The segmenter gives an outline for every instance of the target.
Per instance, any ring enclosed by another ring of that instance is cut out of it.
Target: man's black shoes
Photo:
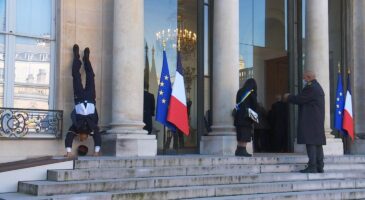
[[[73,52],[74,58],[78,59],[80,58],[79,47],[77,44],[74,44],[73,48]],[[89,61],[90,51],[90,50],[88,47],[84,49],[83,61],[86,62],[84,61]]]
[[[324,173],[324,172],[323,168],[317,168],[317,167],[312,165],[308,165],[305,169],[298,171],[301,173]]]
[[[318,168],[317,166],[317,172],[320,173],[324,173],[324,169],[322,168]]]
[[[73,49],[74,58],[79,59],[80,57],[79,50],[79,46],[76,44],[74,44]]]
[[[85,48],[83,58],[84,63],[85,61],[89,61],[90,50],[87,46],[87,48]]]

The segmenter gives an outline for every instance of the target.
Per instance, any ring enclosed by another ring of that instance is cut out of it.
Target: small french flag
[[[354,139],[354,125],[353,121],[352,104],[351,86],[350,83],[350,74],[348,74],[347,82],[347,91],[346,95],[344,111],[343,116],[343,128],[348,134],[351,138],[353,141]]]
[[[189,134],[189,124],[187,108],[186,100],[186,96],[184,83],[183,70],[181,62],[180,52],[178,50],[177,59],[177,67],[174,84],[173,83],[172,94],[170,100],[169,108],[168,113],[167,120],[173,124],[181,131],[186,135],[188,136]]]

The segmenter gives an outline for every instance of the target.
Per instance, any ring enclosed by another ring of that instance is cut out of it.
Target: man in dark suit
[[[297,140],[298,144],[306,144],[306,148],[309,159],[308,165],[305,169],[300,171],[302,173],[323,173],[324,162],[323,161],[324,158],[322,145],[326,145],[325,130],[324,132],[325,109],[325,95],[323,89],[317,81],[314,73],[310,71],[306,71],[303,75],[303,79],[305,83],[303,90],[300,94],[296,95],[285,94],[284,98],[287,102],[299,105],[299,109],[298,130]]]
[[[148,134],[151,134],[153,126],[152,125],[152,116],[154,116],[155,110],[155,102],[154,95],[148,92],[148,87],[149,89],[148,83],[145,82],[144,85],[144,98],[143,117],[143,122],[145,123],[145,127],[144,125],[143,129],[148,131]]]
[[[272,150],[275,152],[286,152],[287,150],[288,134],[288,104],[282,101],[282,96],[280,95],[276,95],[276,102],[272,104],[271,109],[268,116],[272,135],[271,141],[273,141]]]
[[[83,57],[83,61],[86,77],[86,82],[85,87],[83,87],[80,70],[82,64],[80,58],[79,47],[76,43],[73,47],[73,53],[74,55],[72,67],[73,86],[74,94],[74,99],[75,105],[71,115],[72,124],[68,131],[65,141],[66,155],[68,157],[73,157],[72,152],[72,144],[75,137],[78,137],[81,142],[87,139],[89,134],[93,137],[95,149],[94,152],[94,156],[99,156],[102,141],[101,136],[98,125],[98,116],[95,104],[96,103],[95,82],[94,76],[95,76],[89,57],[90,53],[90,48],[85,48]]]

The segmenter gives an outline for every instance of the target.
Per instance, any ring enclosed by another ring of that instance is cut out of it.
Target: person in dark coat
[[[269,113],[269,121],[271,129],[272,137],[271,142],[272,140],[272,150],[275,152],[285,152],[289,149],[287,149],[288,135],[288,104],[282,101],[282,96],[280,95],[276,95],[276,102],[272,104],[271,109]]]
[[[236,112],[234,116],[234,125],[236,128],[237,144],[237,148],[235,152],[235,156],[243,156],[248,157],[253,156],[248,153],[246,147],[247,143],[251,141],[253,129],[253,122],[248,116],[248,107],[255,111],[257,106],[257,86],[256,82],[253,78],[249,78],[245,83],[242,88],[239,89],[236,96]],[[241,104],[240,102],[245,98],[245,99]]]
[[[210,109],[208,109],[205,114],[204,118],[205,126],[207,133],[211,132],[212,130],[211,125],[212,127],[212,113]]]
[[[148,134],[151,134],[153,129],[152,118],[154,116],[155,110],[155,100],[154,95],[148,92],[148,83],[144,83],[144,95],[143,114],[143,122],[145,123],[145,127],[144,125],[143,129],[148,131]]]
[[[81,142],[87,139],[88,135],[92,136],[94,140],[94,144],[95,148],[94,152],[94,156],[98,156],[100,151],[101,145],[101,134],[99,130],[98,123],[98,116],[97,111],[95,106],[96,100],[94,73],[89,59],[90,52],[89,48],[85,48],[84,53],[83,59],[84,67],[86,75],[86,82],[85,87],[83,87],[80,72],[81,64],[79,52],[79,47],[76,43],[73,47],[73,51],[74,57],[72,67],[74,98],[75,106],[71,114],[72,124],[68,131],[65,141],[66,155],[68,158],[73,156],[71,152],[73,140],[77,136]]]
[[[304,169],[299,172],[306,173],[323,173],[324,162],[323,161],[324,158],[322,145],[326,144],[325,132],[324,128],[325,112],[325,95],[323,89],[317,81],[314,73],[310,71],[306,71],[303,75],[303,80],[305,81],[305,85],[301,93],[297,95],[286,94],[284,98],[287,102],[299,105],[299,109],[298,130],[297,140],[298,144],[306,144],[306,148],[309,159],[308,166]]]
[[[270,129],[270,125],[268,119],[268,114],[265,108],[262,104],[263,103],[258,103],[256,110],[258,115],[259,123],[255,123],[254,126],[254,136],[253,143],[254,151],[257,152],[267,152],[268,147],[270,144],[269,136]]]

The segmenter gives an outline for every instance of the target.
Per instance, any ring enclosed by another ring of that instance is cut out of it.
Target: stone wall
[[[74,107],[71,70],[72,58],[72,47],[76,42],[80,47],[80,53],[82,58],[84,48],[89,47],[91,52],[90,59],[95,73],[96,93],[96,105],[99,116],[99,124],[103,130],[110,124],[111,116],[111,76],[112,70],[113,26],[113,0],[61,0],[58,6],[59,21],[58,50],[59,59],[58,72],[57,105],[58,109],[64,110],[64,134],[71,124],[70,113]],[[92,138],[89,138],[89,147],[93,148],[93,143]],[[85,74],[82,70],[83,79]],[[74,146],[78,146],[76,142]]]
[[[99,116],[99,123],[103,129],[110,123],[111,117],[111,87],[112,59],[113,17],[113,0],[63,0],[61,1],[56,1],[56,28],[57,38],[56,54],[56,87],[55,91],[56,97],[56,109],[64,110],[64,118],[63,135],[65,136],[66,132],[71,124],[70,113],[74,106],[71,70],[72,58],[72,47],[75,43],[79,44],[81,50],[89,46],[91,52],[90,59],[95,72],[97,100],[97,108]],[[22,159],[30,157],[49,155],[60,155],[64,154],[64,139],[58,140],[2,140],[0,147],[0,162]],[[92,153],[93,145],[92,138],[88,138],[88,144]],[[76,141],[74,147],[78,146]],[[83,77],[85,72],[82,72]]]

